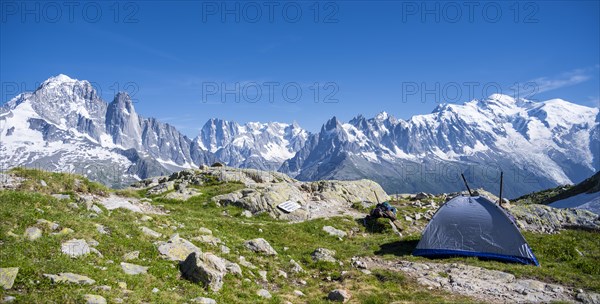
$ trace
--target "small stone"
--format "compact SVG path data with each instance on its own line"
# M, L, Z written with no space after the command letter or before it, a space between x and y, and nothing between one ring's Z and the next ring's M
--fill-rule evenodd
M153 219L153 218L147 215L143 215L140 219L140 221L146 222L148 221L152 221Z
M248 218L251 218L252 217L252 213L248 210L244 210L241 214L241 216Z
M245 247L255 252L264 253L262 254L269 255L277 255L277 253L265 239L261 238L256 238L258 239L249 240L244 243Z
M343 302L347 302L351 297L349 291L341 289L335 289L328 294L328 299L332 301Z
M217 303L214 299L202 297L198 297L191 300L190 301L195 303L206 304L217 304Z
M258 296L269 299L272 297L270 293L268 293L270 292L264 289L259 289L256 293Z
M343 238L347 236L347 233L341 230L335 228L331 226L325 226L321 229L323 230L329 234L329 235L340 238Z
M124 303L124 300L120 298L114 298L113 301L115 303Z
M81 239L72 239L63 243L62 242L61 248L62 252L72 257L76 257L88 254L91 252L90 248L88 244L85 240Z
M99 295L85 294L84 297L86 304L105 304L107 303L105 298Z
M267 279L267 271L261 270L259 271L258 272L258 273L261 278L261 279L265 282L269 281Z
M102 285L95 287L94 290L109 291L113 290L112 289L112 287L107 285Z
M160 290L159 289L155 287L155 288L152 289L153 294L154 293L158 293Z
M143 226L139 228L141 229L141 231L145 234L154 238L158 238L162 237L162 234L151 229L147 227Z
M302 291L298 290L294 290L293 292L296 296L301 297L305 296L305 295Z
M291 259L290 262L292 265L292 272L297 273L299 273L304 272L304 271L300 264L298 264L295 260Z
M230 252L230 248L226 247L228 246L222 245L220 247L222 253L227 254L231 253Z
M28 240L32 241L37 239L41 237L42 235L42 230L36 227L30 227L26 229L24 235Z
M96 224L95 223L96 229L99 232L97 233L104 234L109 234L109 230L104 226L100 224Z
M39 181L41 186L43 187L47 187L47 183L43 180L41 180Z
M18 267L11 267L9 268L0 268L0 287L4 288L5 289L11 289L14 283L14 281L18 273L19 269Z
M204 235L211 235L213 234L211 230L207 228L203 227L202 227L198 229L199 234Z
M92 211L96 213L97 214L101 214L103 213L102 209L98 207L98 206L94 204L90 209Z
M287 273L281 270L278 270L277 272L279 277L280 276L285 278L289 278L288 277Z
M336 262L337 261L333 256L337 253L333 250L332 250L324 248L318 248L312 253L311 258L315 261Z
M119 281L121 282L119 282L116 284L120 287L119 288L123 289L127 289L127 283L125 282Z
M17 299L13 296L5 296L2 301L2 303L10 303L16 300Z
M158 242L158 250L162 255L171 260L178 261L183 261L193 252L201 253L202 251L196 246L192 243L187 240L180 238L178 234L174 234L167 242Z
M75 204L77 203L71 202L67 204L68 207L72 209L79 209L79 205Z
M139 257L140 252L138 251L131 251L133 252L129 252L123 255L123 259L126 261L136 259L140 258Z
M43 276L48 278L54 283L68 283L83 284L90 285L95 283L95 280L89 278L89 277L77 274L71 273L60 273L55 275L51 274L43 274Z
M133 275L143 274L147 273L148 267L122 262L121 261L121 266L123 270L126 274Z
M57 230L59 228L59 224L43 219L38 219L37 222L38 225L44 226L50 230L53 231Z
M51 196L59 200L69 200L71 199L70 195L62 194L51 194Z

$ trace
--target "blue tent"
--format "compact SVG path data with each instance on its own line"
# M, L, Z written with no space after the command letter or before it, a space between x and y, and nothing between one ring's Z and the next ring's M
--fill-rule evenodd
M450 200L439 208L423 232L421 239L413 253L414 256L435 257L470 256L510 262L515 262L540 266L526 241L509 215L505 210L483 196L459 196Z

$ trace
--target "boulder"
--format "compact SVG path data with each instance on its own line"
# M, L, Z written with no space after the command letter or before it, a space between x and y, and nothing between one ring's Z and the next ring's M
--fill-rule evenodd
M133 275L143 274L147 273L148 267L122 262L121 261L121 266L123 270L126 274Z
M79 284L90 285L95 283L95 281L86 276L81 275L72 273L60 273L55 275L53 274L44 274L42 275L48 278L54 283L70 283Z
M349 291L342 289L334 289L336 290L330 291L327 298L331 301L342 302L347 302L351 297L351 295Z
M261 238L257 238L255 239L249 240L244 243L245 247L255 252L262 253L266 255L272 256L273 255L277 255L277 253L265 239Z
M239 266L235 267L232 265L234 264L211 253L200 253L192 252L184 261L179 263L179 266L182 277L194 283L202 283L207 288L214 292L218 291L222 288L224 275L229 272L239 272L241 275L241 270Z
M8 268L0 268L0 287L1 287L5 289L11 289L13 285L19 270L19 268L17 267L12 267Z
M178 234L174 234L167 242L157 242L158 250L162 255L171 260L178 261L185 261L192 252L201 253L202 251L196 246L187 240L180 238Z
M337 261L333 256L337 253L333 250L332 250L324 248L317 248L311 255L312 259L315 261L335 262Z

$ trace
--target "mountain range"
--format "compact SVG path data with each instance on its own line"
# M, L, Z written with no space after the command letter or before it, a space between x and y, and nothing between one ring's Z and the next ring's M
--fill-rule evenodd
M482 100L473 100L460 104L440 104L433 112L403 120L383 112L370 119L359 115L345 123L333 116L315 133L308 132L295 123L290 124L277 122L240 124L219 119L209 119L195 138L189 138L167 123L138 115L128 93L118 93L110 103L102 100L89 82L60 75L45 80L34 92L21 93L0 107L0 166L5 169L17 166L37 167L45 170L78 173L114 187L121 187L134 181L219 161L229 166L281 171L300 180L368 178L379 182L388 193L415 192L451 192L465 189L460 174L464 174L472 188L482 187L490 191L498 190L500 171L504 172L504 194L510 198L541 189L580 182L600 170L600 116L598 108L587 107L559 99L536 102L496 94Z

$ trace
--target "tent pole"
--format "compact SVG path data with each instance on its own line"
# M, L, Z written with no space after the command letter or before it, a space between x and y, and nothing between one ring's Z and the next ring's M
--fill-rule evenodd
M500 184L499 201L498 203L501 207L502 203L503 186L503 173L501 170L500 180Z
M462 178L467 189L469 193L469 196L472 196L472 193L468 185L465 177L463 173L461 173Z

